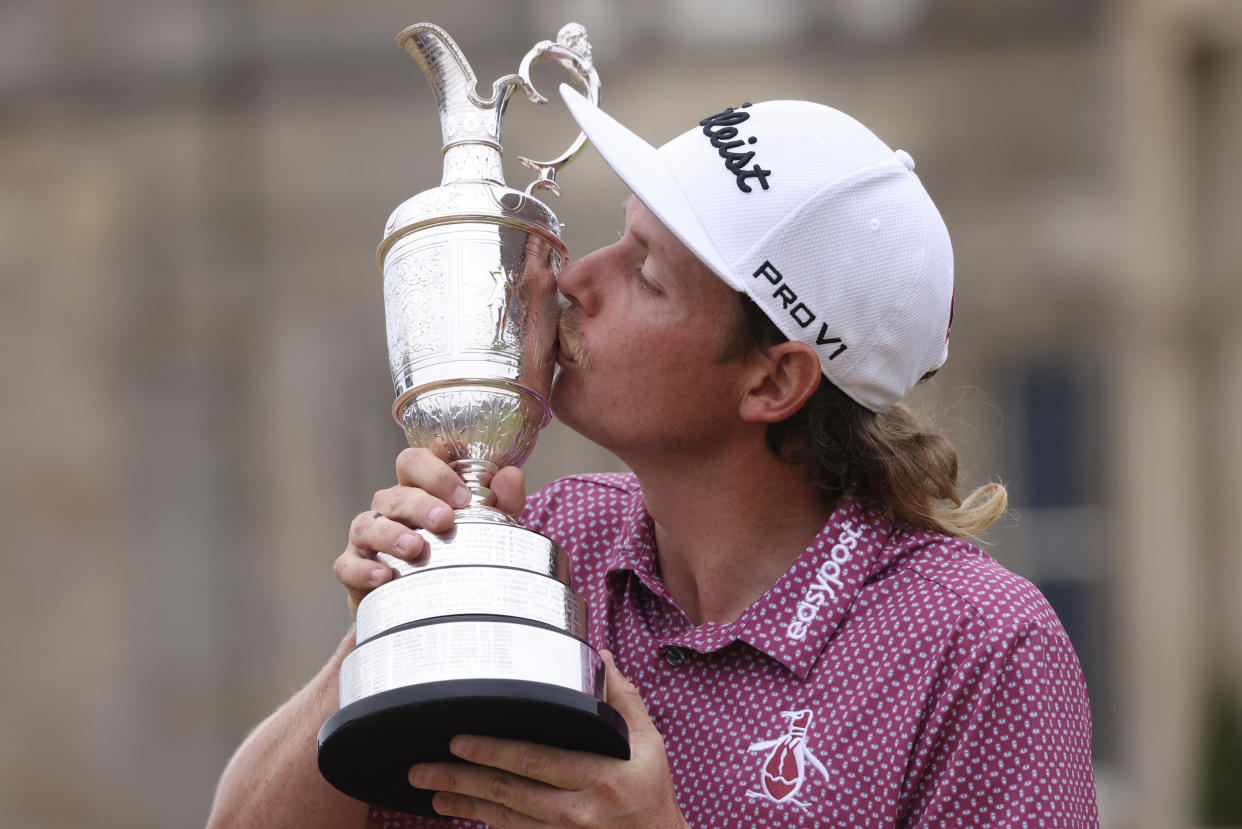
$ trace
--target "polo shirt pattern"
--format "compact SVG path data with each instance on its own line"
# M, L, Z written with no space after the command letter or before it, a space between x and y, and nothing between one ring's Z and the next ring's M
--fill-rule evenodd
M622 673L637 686L666 744L679 804L692 827L1098 827L1090 751L1091 722L1085 684L1072 644L1039 590L963 540L897 527L847 495L788 572L733 623L693 625L657 574L653 523L633 475L608 474L565 477L530 497L522 522L562 544L571 562L571 585L589 604L591 645L611 650ZM482 826L475 822L417 818L374 809L371 827Z

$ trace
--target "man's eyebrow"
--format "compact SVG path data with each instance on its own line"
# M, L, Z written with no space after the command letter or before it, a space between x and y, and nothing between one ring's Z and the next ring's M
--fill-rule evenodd
M627 227L626 229L644 249L650 249L650 243L647 237L637 231L632 227ZM628 217L627 209L629 201L628 197L620 203L623 216L623 221Z

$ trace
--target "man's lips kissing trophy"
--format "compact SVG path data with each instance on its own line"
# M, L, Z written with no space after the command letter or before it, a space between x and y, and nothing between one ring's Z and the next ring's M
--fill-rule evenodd
M585 603L568 587L564 554L556 543L482 503L495 470L524 462L551 415L547 400L554 368L557 328L556 276L568 255L555 214L531 193L539 188L557 191L556 172L582 149L584 135L553 162L521 161L539 174L524 193L505 186L501 167L500 124L510 95L519 88L535 103L546 103L529 81L531 64L549 59L565 67L597 102L600 90L583 26L569 23L554 42L541 41L525 56L518 73L498 79L488 100L477 96L475 75L454 41L441 28L423 23L404 30L397 40L422 68L436 98L444 139L442 184L406 200L391 214L377 256L383 275L390 367L397 397L392 411L413 447L442 447L472 494L471 504L457 511L455 528L438 536L422 529L431 551L412 563L379 554L400 576L367 594L357 609L357 645L345 658L340 671L340 708L320 730L318 764L327 781L353 797L386 808L432 816L431 793L411 787L406 776L414 763L449 759L448 742L456 734L484 734L621 757L630 755L625 721L603 699L603 665L597 652L588 644Z

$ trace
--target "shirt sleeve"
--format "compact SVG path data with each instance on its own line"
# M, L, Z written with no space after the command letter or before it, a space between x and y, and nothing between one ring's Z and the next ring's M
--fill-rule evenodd
M1075 653L1063 629L1040 624L1013 635L992 635L946 674L926 732L916 745L912 765L918 776L908 778L902 806L907 818L898 824L913 829L948 826L995 827L1065 827L1069 829L1097 829L1098 819L1091 761L1091 718L1084 679Z
M448 829L453 825L448 818L428 818L372 807L369 814L366 829Z
M487 825L476 821L454 820L447 818L437 818L423 817L372 807L369 814L366 829L488 829Z

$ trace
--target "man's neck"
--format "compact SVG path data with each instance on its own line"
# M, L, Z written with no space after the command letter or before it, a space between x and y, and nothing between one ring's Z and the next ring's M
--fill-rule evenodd
M824 525L833 509L806 477L806 468L786 464L772 457L765 446L752 444L687 463L650 463L635 468L649 512L654 520L660 574L668 589L693 622L731 622L773 585L789 568Z

